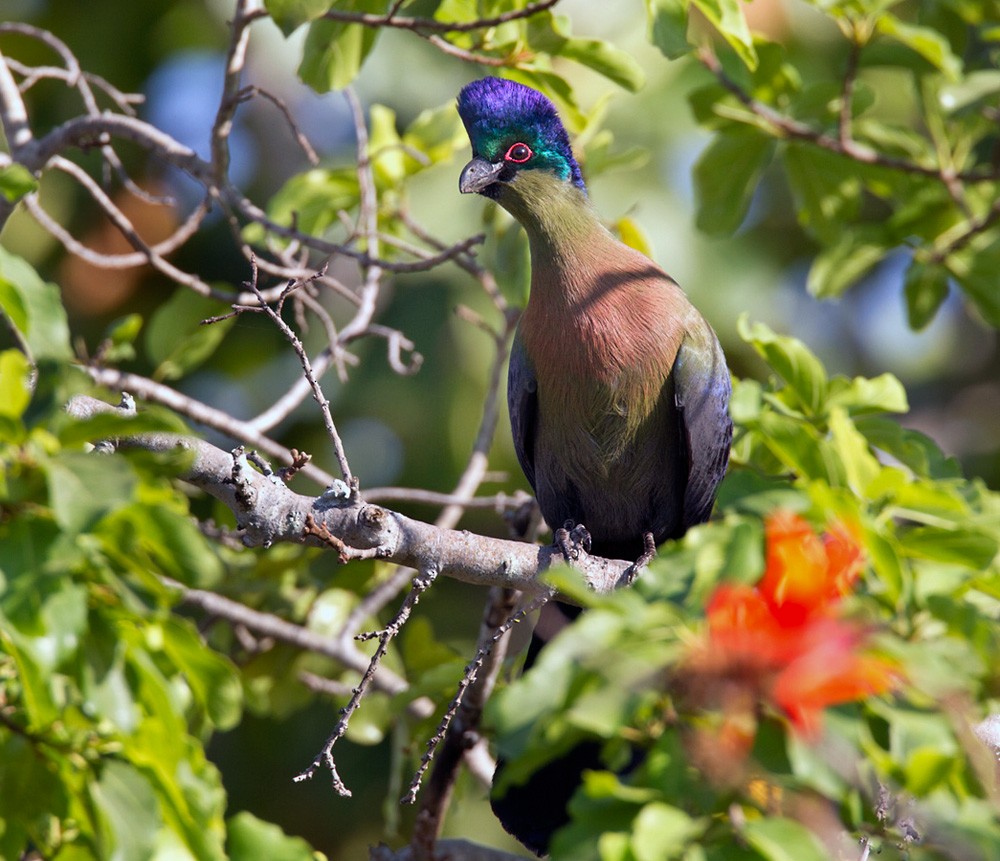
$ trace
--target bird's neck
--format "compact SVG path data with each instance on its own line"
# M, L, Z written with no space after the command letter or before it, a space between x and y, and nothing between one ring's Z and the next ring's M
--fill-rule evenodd
M586 279L578 279L573 276L607 251L609 243L614 244L615 240L603 225L585 192L573 184L539 171L525 171L518 175L516 181L508 185L499 201L523 226L529 239L533 274L532 295L537 299L583 300L587 297L575 295L589 283Z

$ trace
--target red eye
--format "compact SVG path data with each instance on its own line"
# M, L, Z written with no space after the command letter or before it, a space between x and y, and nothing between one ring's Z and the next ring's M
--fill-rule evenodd
M529 146L519 142L514 144L509 148L504 157L506 161L512 162L518 164L522 164L528 161L532 157L533 152Z

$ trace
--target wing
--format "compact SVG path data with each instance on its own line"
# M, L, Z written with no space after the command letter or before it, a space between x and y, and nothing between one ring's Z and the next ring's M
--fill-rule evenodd
M531 486L535 490L535 459L534 452L538 415L537 380L531 363L518 332L514 335L509 366L507 399L514 446L520 464Z
M709 520L717 490L727 468L733 429L728 407L731 390L730 374L721 348L715 335L706 323L703 328L687 334L679 349L672 372L675 386L675 399L681 430L681 439L686 442L688 473L684 497L682 520L684 529Z

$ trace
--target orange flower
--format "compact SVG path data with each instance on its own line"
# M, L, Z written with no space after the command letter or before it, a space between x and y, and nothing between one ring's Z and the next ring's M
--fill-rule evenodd
M778 672L771 689L771 698L789 717L794 728L803 735L813 736L818 732L822 710L833 705L859 700L887 692L898 684L898 673L891 663L858 650L863 644L864 632L839 620L826 620L809 633L809 644L801 654Z
M825 613L836 600L848 591L863 567L863 552L853 534L844 526L836 525L821 540L803 517L793 513L780 511L769 516L765 524L766 554L765 573L758 586L778 622L786 626L802 625L813 615Z
M836 523L820 538L800 515L778 511L765 521L766 569L757 586L724 583L717 587L706 608L710 649L717 659L716 674L732 683L735 678L751 695L764 697L787 714L797 732L812 734L817 730L823 708L883 693L899 682L891 664L863 652L867 632L856 625L834 617L840 598L850 590L864 567L864 552L853 529Z

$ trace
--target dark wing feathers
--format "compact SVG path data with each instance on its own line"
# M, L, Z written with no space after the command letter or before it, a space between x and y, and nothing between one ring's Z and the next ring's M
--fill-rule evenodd
M706 357L703 346L694 347L687 337L681 345L673 368L675 399L683 439L687 448L688 474L684 497L682 522L685 529L708 520L714 503L717 489L725 473L728 462L733 429L727 406L731 391L730 375L721 349L713 334L709 333L710 343L710 356Z
M508 406L513 439L516 454L522 469L531 487L535 489L534 448L538 416L537 382L534 370L519 335L515 334L512 346L508 377Z

